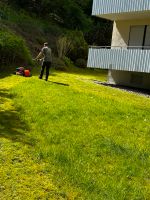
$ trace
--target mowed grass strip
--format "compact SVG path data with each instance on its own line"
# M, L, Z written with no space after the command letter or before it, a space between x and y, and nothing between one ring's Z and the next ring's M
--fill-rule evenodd
M22 148L24 152L28 151L33 160L31 166L35 163L45 164L44 171L48 175L44 178L50 177L50 181L56 192L59 187L59 197L50 191L40 198L55 199L61 198L68 199L82 199L97 200L104 199L108 200L117 199L121 200L128 199L150 199L150 106L150 102L149 98L103 86L95 85L92 80L96 79L101 80L105 80L106 75L104 71L100 72L93 72L90 70L67 73L59 72L53 72L49 79L49 83L38 79L36 76L31 78L26 78L14 76L6 77L1 80L1 85L6 87L10 96L6 98L13 100L13 105L17 111L16 116L20 119L19 123L15 125L16 130L21 135L17 135L14 131L15 139L11 135L10 139ZM5 130L12 132L8 129L9 124L4 122ZM39 176L31 172L30 176L36 178ZM15 192L21 195L21 192L18 188ZM42 190L37 185L36 190ZM23 143L21 138L25 138ZM33 196L31 199L38 198ZM25 165L25 169L29 167ZM6 105L6 102L1 103ZM23 180L22 185L25 185ZM30 182L28 186L30 189ZM1 136L7 138L3 135Z

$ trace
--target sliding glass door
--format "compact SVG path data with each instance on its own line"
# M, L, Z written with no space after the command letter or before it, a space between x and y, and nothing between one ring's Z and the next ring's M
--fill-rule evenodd
M144 49L150 49L150 25L146 27L146 31L144 45Z
M148 25L149 26L145 25L140 25L142 26L131 26L130 29L129 44L128 43L129 49L135 49L133 48L140 49L150 49L150 26Z

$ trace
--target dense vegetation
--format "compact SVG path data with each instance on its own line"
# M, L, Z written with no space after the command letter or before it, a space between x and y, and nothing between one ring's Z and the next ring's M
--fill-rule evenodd
M13 0L12 2L20 7L25 9L31 13L35 13L38 17L41 17L46 19L55 21L56 22L62 26L72 30L76 29L78 30L82 30L86 36L87 41L91 44L94 43L100 45L105 44L110 44L110 42L112 23L111 23L106 20L99 19L91 17L92 8L92 4L93 0L54 0L56 1L50 0L20 0L22 1L17 0ZM103 35L101 39L99 38Z
M28 46L34 56L40 49L44 41L49 41L51 47L52 47L55 57L58 57L57 61L59 63L67 57L73 61L76 65L81 67L86 65L87 55L88 49L88 45L109 45L110 43L112 23L108 22L108 21L91 17L92 0L86 0L82 1L76 0L54 0L56 1L48 0L3 0L0 4L0 19L1 31L4 26L14 35L15 34L18 36L23 37L26 42L26 46ZM62 52L59 51L62 49Z
M84 4L85 5L83 5L77 2L79 1L73 0L54 0L56 1L48 0L41 0L35 1L25 0L17 1L19 0L14 0L10 2L14 2L16 6L17 5L29 11L30 12L34 13L40 17L48 19L51 18L61 24L65 27L71 29L78 29L87 30L91 22L89 17L87 17L83 10L83 6L85 6L85 10L88 4L89 0L88 1L86 0Z
M12 33L7 30L1 30L0 33L0 58L1 62L3 65L7 65L11 63L16 63L16 64L21 62L25 64L26 63L32 64L32 60L28 49L25 44L24 40L18 36Z

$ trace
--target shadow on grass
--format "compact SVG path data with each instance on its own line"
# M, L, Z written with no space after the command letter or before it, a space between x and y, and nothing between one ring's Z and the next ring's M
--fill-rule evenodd
M10 70L9 68L8 70L6 66L6 69L0 67L0 79L3 78L10 76L14 73L15 69L14 71L15 68Z
M135 93L141 94L147 96L149 99L150 95L150 90L146 89L139 88L127 86L121 85L116 85L103 82L101 82L96 80L92 81L96 84L102 85L108 87L116 88L122 90L130 92Z
M69 84L67 84L59 82L48 81L48 82L60 85L65 86L69 86Z
M33 142L30 137L28 137L25 133L29 132L29 126L24 122L20 119L19 114L20 109L11 110L7 110L7 109L6 105L3 110L3 108L4 104L8 104L7 103L10 99L14 98L14 96L9 94L9 91L0 89L0 138L5 138L11 140L15 142L19 142L30 145L33 145Z
M36 76L39 77L41 69L41 66L37 66L39 65L35 66L37 65L33 66L31 69L32 76ZM52 68L50 68L50 72L49 76L51 77L52 76L56 76L58 75L54 72L57 71ZM46 74L46 68L43 75L43 79Z

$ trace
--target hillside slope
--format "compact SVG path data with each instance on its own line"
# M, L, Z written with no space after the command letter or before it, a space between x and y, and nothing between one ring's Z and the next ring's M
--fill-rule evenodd
M99 44L97 45L104 44L102 45L109 44L111 32L111 23L103 20L99 21L95 21L95 19L90 18L91 0L87 0L85 3L72 0L68 0L69 4L67 5L66 1L61 1L57 7L57 2L45 1L44 2L41 9L43 9L47 2L51 3L43 15L42 12L43 11L37 12L37 8L40 9L39 4L34 5L33 1L16 1L18 0L11 1L3 0L0 4L0 32L4 30L10 32L14 35L21 37L25 40L25 45L30 51L32 55L29 56L34 57L40 51L41 47L46 40L49 44L53 51L54 57L60 57L54 62L64 66L64 58L67 57L75 64L80 67L85 67L86 65L88 48L88 44L96 44L96 40ZM0 54L5 45L5 40L1 36ZM13 57L11 48L9 49L10 45L6 45L7 53ZM8 65L8 62L0 63L0 65ZM49 9L52 2L54 10ZM59 53L60 49L64 53ZM67 60L67 65L71 62ZM11 3L15 2L15 6ZM14 63L10 62L11 66ZM32 2L31 6L28 5Z
M28 13L23 10L20 10L16 12L17 11L11 8L11 7L4 4L0 3L0 31L6 30L13 33L13 34L17 36L21 36L25 41L26 42L26 46L29 48L33 55L37 54L37 53L41 48L41 44L42 46L45 41L48 41L53 49L55 49L57 36L63 32L63 30L61 29L56 25L44 21L36 18L37 17L30 17Z

